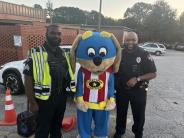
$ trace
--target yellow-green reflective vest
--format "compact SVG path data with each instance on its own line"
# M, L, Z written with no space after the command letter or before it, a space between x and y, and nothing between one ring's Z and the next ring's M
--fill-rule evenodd
M34 87L35 97L42 100L48 100L51 93L51 78L49 66L48 61L48 55L44 47L40 46L36 49L37 48L33 48L30 50L31 58L32 56L33 65L33 69ZM64 52L65 57L67 62L69 72L71 81L70 86L70 88L72 92L76 92L75 82L74 80L74 76L73 72L71 68L70 61L68 53Z

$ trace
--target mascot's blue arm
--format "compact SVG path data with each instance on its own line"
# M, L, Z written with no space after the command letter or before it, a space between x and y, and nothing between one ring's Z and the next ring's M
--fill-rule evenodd
M114 97L114 91L115 93L114 84L114 75L115 74L111 73L110 72L109 80L108 84L109 82L108 87L108 98Z

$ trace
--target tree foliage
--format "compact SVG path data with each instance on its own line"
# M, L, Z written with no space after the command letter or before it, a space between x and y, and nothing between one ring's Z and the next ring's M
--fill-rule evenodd
M42 6L38 4L34 4L34 6L33 7L38 9L42 9Z
M141 41L150 41L171 42L180 42L178 41L184 42L184 11L179 18L177 18L176 11L176 10L171 8L169 4L163 0L159 0L154 3L155 4L150 4L141 2L135 3L132 7L128 8L127 9L124 14L124 18L116 20L112 18L108 17L106 17L102 14L101 13L102 21L102 25L121 26L125 26L135 30L139 35L141 37ZM53 22L55 23L76 24L98 25L98 19L99 13L96 11L85 11L78 8L70 7L60 7L55 9L54 10Z
M156 1L156 3L152 5L151 4L143 3L137 3L132 6L132 7L127 9L124 15L125 19L123 21L123 25L127 26L136 30L137 33L141 36L141 40L144 41L154 41L169 42L178 41L179 30L178 27L178 22L176 18L176 10L171 8L169 4L166 2L162 0L158 1Z
M80 24L97 25L98 23L98 17L99 15L97 11L92 10L91 12L82 10L78 8L70 7L59 7L54 10L54 13L53 22L58 23L75 24ZM115 20L111 18L105 17L101 14L102 18L102 25L116 25L116 21Z

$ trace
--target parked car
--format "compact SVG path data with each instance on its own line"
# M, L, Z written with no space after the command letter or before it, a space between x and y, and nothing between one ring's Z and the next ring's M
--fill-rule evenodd
M179 43L175 45L175 50L184 51L184 43Z
M5 64L0 67L0 84L4 85L5 87L9 86L11 90L11 94L19 94L24 92L24 76L23 72L24 66L24 62L27 60L25 59L23 60L17 61L13 61ZM71 48L71 44L70 46L62 46L63 49L68 52ZM77 72L79 68L79 64L77 64L76 68L76 72Z
M11 90L11 93L14 94L18 94L24 92L24 77L23 72L25 59L23 60L17 61L13 61L5 64L1 66L0 71L0 83L4 85L5 87L9 86Z
M158 56L163 55L166 53L166 48L163 44L157 43L144 43L143 45L139 45L139 47L143 48L144 50L150 52L148 53L154 54Z

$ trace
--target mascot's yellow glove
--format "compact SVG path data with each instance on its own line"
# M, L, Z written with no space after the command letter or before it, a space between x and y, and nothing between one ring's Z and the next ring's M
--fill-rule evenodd
M79 97L76 97L76 105L77 109L78 109L84 112L87 112L88 108L88 107L85 103L83 99L83 96Z
M116 107L115 98L111 97L107 102L107 104L105 108L106 111L111 111L112 110Z

